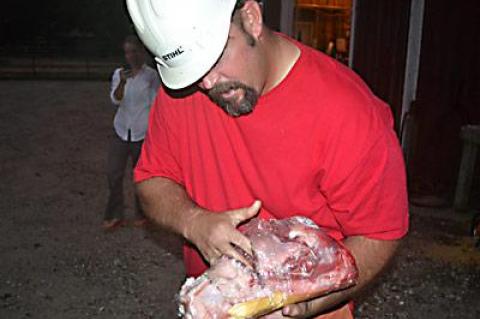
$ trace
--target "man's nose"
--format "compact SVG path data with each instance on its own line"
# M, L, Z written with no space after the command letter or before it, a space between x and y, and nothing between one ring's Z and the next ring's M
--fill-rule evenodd
M220 77L219 73L214 69L212 69L202 78L199 84L200 87L205 90L209 90L215 86L215 85L218 81Z

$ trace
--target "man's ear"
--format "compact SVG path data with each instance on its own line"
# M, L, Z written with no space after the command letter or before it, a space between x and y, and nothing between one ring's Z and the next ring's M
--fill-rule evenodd
M241 22L243 25L243 29L251 35L255 40L259 39L262 33L263 29L263 24L262 9L260 5L257 1L251 0L247 0L240 11L241 18Z

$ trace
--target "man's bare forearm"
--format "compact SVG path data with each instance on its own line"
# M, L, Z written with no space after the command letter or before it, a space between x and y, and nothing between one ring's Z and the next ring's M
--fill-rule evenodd
M121 80L118 85L115 89L114 94L115 99L119 101L123 100L125 87L126 82L125 80Z
M158 224L179 234L192 243L209 263L213 263L223 255L232 257L248 265L249 261L237 250L239 248L251 256L251 242L236 228L239 224L254 217L259 212L261 201L255 201L251 206L239 208L221 212L212 212L197 206L188 195L183 187L168 179L160 177L156 177L140 183L137 187L141 202L146 214Z
M358 282L355 286L340 293L344 297L341 299L349 300L355 297L374 281L375 278L379 276L389 263L393 256L398 246L399 242L398 240L391 240L393 241L371 239L364 237L350 237L345 240L344 244L350 251L354 257L359 271L359 277Z
M351 290L354 294L362 290L372 282L387 266L397 250L400 240L377 240L364 237L351 237L346 239L344 243L351 252L355 258L357 266L359 270L359 281L355 289Z
M159 177L154 177L138 184L137 189L143 209L148 216L155 222L161 226L167 228L176 233L180 234L188 239L188 226L190 221L203 210L196 205L190 198L182 186L167 178Z
M351 300L356 297L367 287L374 282L374 279L380 275L394 255L400 241L391 241L370 239L366 237L349 237L344 242L345 246L349 249L355 259L357 267L359 271L359 276L357 284L351 288L330 295L325 298L327 303L330 301L332 306L334 306L340 302Z
M312 301L285 307L291 309L284 309L284 313L295 318L309 318L321 314L338 305L353 299L362 291L373 282L376 277L381 273L392 258L399 244L399 240L391 241L370 239L365 237L350 237L345 240L344 244L350 250L356 261L359 272L359 279L357 285L341 291L332 293L324 297L312 300Z

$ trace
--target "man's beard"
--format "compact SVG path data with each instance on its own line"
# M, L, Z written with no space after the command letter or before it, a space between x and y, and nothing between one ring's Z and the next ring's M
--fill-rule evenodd
M259 93L254 89L240 82L236 81L232 81L218 84L208 91L207 93L211 100L222 108L225 112L231 116L236 117L247 114L252 112L257 102L259 97ZM222 95L231 91L229 90L243 90L243 97L238 100L235 95L230 98L224 98Z

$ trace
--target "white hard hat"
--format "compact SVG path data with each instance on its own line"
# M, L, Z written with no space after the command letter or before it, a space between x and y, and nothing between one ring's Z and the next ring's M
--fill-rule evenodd
M231 19L236 0L126 0L128 10L139 36L148 49L154 54L158 70L164 84L172 89L178 89L186 87L197 81L209 71L221 55L227 42Z

